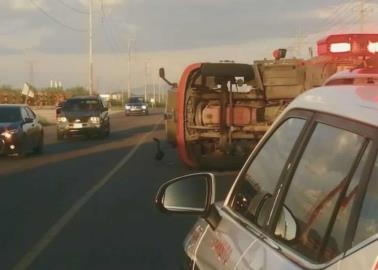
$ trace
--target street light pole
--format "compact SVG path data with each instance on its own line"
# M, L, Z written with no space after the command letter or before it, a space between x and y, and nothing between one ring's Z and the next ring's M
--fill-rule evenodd
M133 41L129 39L128 42L128 87L127 91L128 99L130 99L131 93L131 41Z
M145 102L147 102L147 92L148 76L148 62L145 62L145 70L144 75L145 83L144 92Z
M93 0L89 0L90 7L89 16L89 95L92 95L93 93Z

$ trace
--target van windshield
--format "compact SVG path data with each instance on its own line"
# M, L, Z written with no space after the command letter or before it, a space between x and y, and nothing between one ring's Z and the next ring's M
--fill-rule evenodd
M64 108L62 108L66 111L96 111L101 109L99 108L101 108L98 100L94 99L74 99L70 100L67 100L64 105Z

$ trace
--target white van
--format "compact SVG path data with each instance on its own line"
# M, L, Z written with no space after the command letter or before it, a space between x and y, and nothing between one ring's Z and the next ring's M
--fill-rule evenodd
M171 180L160 188L155 201L160 210L167 213L195 214L201 217L183 242L186 255L185 269L257 269L262 270L283 269L378 269L378 86L341 85L337 86L326 86L306 92L293 101L254 150L238 175L224 203L214 204L215 176L209 173L192 174Z

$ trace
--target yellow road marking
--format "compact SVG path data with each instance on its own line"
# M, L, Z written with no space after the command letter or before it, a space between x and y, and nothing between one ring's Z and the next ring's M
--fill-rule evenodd
M126 164L139 148L145 141L149 135L150 135L157 129L160 124L160 120L154 127L151 131L143 135L136 145L116 164L116 166L89 190L77 201L74 204L39 240L31 249L30 251L23 256L20 260L12 269L15 270L23 270L28 268L34 261L48 246L59 234L63 229L75 216L81 209L91 198L98 191Z

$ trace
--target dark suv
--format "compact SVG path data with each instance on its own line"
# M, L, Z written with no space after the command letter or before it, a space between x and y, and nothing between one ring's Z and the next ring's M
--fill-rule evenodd
M110 132L110 122L108 112L108 108L106 108L100 98L91 96L87 97L76 97L66 100L57 117L57 139L62 140L65 136L79 134L84 135L89 138L92 135L97 135L104 138L109 136Z
M125 105L125 116L127 116L133 114L141 114L148 115L149 111L148 109L148 105L145 101L143 97L131 97Z

